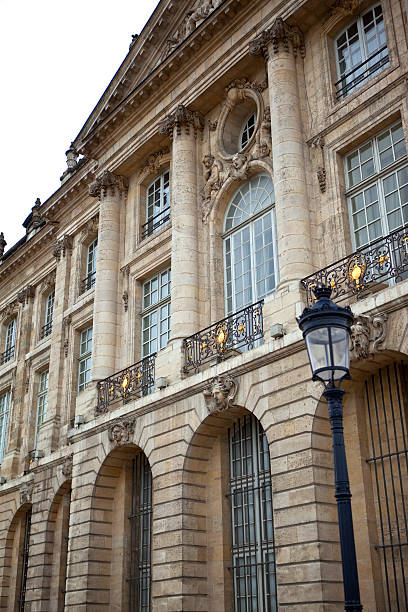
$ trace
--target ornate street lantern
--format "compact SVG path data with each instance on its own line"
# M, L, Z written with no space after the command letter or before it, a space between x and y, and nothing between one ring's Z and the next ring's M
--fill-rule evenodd
M331 287L316 287L314 291L317 301L311 308L306 308L297 321L305 339L312 372L312 379L322 381L325 387L323 395L327 401L332 432L335 485L335 497L337 501L345 602L345 611L350 612L359 612L363 609L360 602L360 598L351 505L351 496L344 443L343 428L343 396L345 392L339 387L343 378L350 378L349 370L350 356L350 329L354 318L350 307L340 307L330 300Z
M331 287L317 287L314 291L317 301L312 308L306 308L298 319L298 323L305 340L313 375L313 380L320 380L327 386L334 386L335 382L339 383L345 378L349 378L349 367L350 357L349 342L350 330L353 320L353 316L350 307L340 307L330 300Z

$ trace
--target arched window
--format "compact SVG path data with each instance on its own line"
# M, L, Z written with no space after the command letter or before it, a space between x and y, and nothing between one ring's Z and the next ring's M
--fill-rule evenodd
M238 188L227 210L224 226L225 289L227 315L232 313L259 300L275 290L277 278L277 266L274 211L273 206L275 201L273 183L271 178L266 173L255 176Z
M259 612L273 612L277 610L272 502L272 492L270 462L268 442L264 431L258 420L250 414L240 419L229 432L230 488L232 537L232 561L234 596L234 610L244 612L255 610Z

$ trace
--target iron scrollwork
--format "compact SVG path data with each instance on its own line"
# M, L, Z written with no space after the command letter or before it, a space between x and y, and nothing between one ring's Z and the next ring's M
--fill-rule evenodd
M156 354L152 354L135 364L98 383L98 401L96 409L96 414L106 413L110 404L121 400L125 403L133 399L141 397L151 392L154 387L154 376L155 360Z
M373 242L368 246L360 249L348 256L305 278L301 281L307 295L307 305L312 306L315 300L312 289L317 286L330 286L332 290L331 299L339 301L355 295L359 296L369 289L374 283L386 281L392 279L396 282L401 281L408 277L408 224L401 228L392 232L388 235Z
M253 348L256 341L263 338L263 318L262 313L263 299L255 304L248 306L189 337L184 340L184 348L185 362L184 369L186 373L192 370L197 371L202 364L214 358L221 361L228 357L234 349Z

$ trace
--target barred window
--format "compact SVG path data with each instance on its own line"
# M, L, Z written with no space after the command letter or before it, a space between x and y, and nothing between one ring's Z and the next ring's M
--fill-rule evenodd
M80 341L78 379L78 391L84 390L90 379L92 352L92 343L93 327L91 326L81 332Z
M150 235L158 230L170 220L170 189L169 172L167 169L148 186L146 197L146 222L143 227L142 234L142 238Z
M133 461L132 489L131 512L129 516L131 531L130 574L130 604L129 609L144 612L150 612L151 606L151 538L152 510L152 473L147 459L144 454L140 454Z
M7 432L9 413L10 407L11 395L10 391L6 391L6 392L0 395L0 465L5 454L6 446Z
M230 491L232 527L232 562L235 612L247 612L255 610L259 612L275 612L277 608L272 500L272 492L269 447L263 428L255 417L250 415L242 418L229 432L230 480Z
M48 391L49 371L47 370L40 374L39 379L39 383L37 397L37 408L35 429L34 448L35 450L37 448L37 444L38 432L44 421L46 414L48 403Z
M408 169L405 143L402 125L399 123L387 129L346 156L346 168L347 196L349 207L352 234L355 248L362 247L400 227L408 222Z
M343 98L357 88L366 80L380 72L389 62L382 8L380 3L366 10L357 20L355 20L335 39L337 71L339 80L336 84L337 98Z
M15 318L7 324L5 340L4 351L1 355L1 365L15 358L15 347L17 324L17 319Z
M226 311L230 314L261 299L275 290L277 275L277 267L275 225L273 205L275 201L273 184L271 179L268 175L262 174L254 177L249 181L241 185L233 197L226 214L224 228L224 244Z
M170 267L162 272L147 280L143 285L142 327L142 357L145 357L160 350L166 346L170 337L171 307L170 302L171 272Z

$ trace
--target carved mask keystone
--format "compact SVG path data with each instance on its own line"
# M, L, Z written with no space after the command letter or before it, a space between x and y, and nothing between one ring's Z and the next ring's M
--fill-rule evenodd
M34 481L30 480L32 481L24 482L20 487L20 503L21 505L32 502L32 498L34 487Z
M239 385L235 379L228 375L222 375L213 378L208 387L203 392L204 397L207 408L210 414L224 411L234 406L233 401L237 393Z
M110 441L116 446L127 444L131 443L133 436L135 428L135 423L133 419L124 419L124 420L117 422L111 426L108 431L108 436Z
M367 359L373 356L377 351L381 350L380 346L385 339L387 330L386 325L388 315L384 313L379 313L372 315L360 315L354 318L354 322L351 328L351 358L359 360Z

